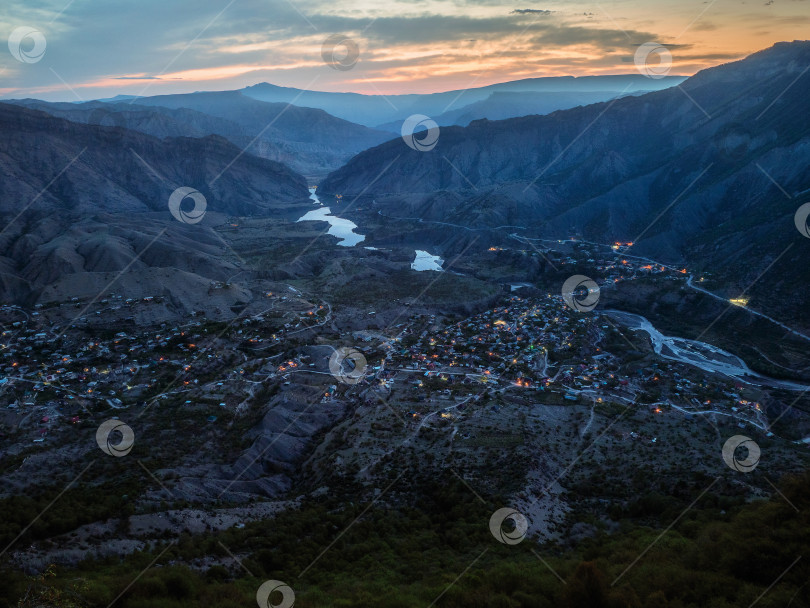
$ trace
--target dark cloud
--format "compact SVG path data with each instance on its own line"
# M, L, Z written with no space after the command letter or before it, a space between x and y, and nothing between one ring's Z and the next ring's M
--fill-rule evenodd
M548 15L552 14L557 11L538 9L515 9L510 12L510 14L535 14Z
M357 40L362 50L360 70L369 69L381 76L388 62L402 66L402 70L446 62L449 47L460 54L459 64L471 59L468 50L497 48L499 58L514 57L519 70L536 69L547 48L574 68L583 55L605 56L616 65L616 54L624 54L643 42L661 40L661 32L622 29L582 12L586 5L573 6L570 11L533 8L506 9L502 0L445 0L453 12L435 15L436 3L417 0L400 15L381 7L337 13L342 7L320 0L239 0L230 4L228 0L141 0L137 3L52 0L4 0L0 6L0 43L18 24L38 27L47 37L47 50L43 61L28 66L16 62L10 54L0 51L1 88L18 89L16 96L25 95L26 90L52 88L73 98L61 85L62 78L82 94L81 84L99 81L117 81L125 92L137 94L139 88L167 91L156 82L171 80L176 72L256 65L258 71L201 84L197 88L220 88L250 84L261 77L291 86L305 86L320 70L320 45L326 36L339 32ZM809 18L781 16L769 19L768 25L795 24ZM716 25L710 21L695 23L695 31L715 29ZM490 7L490 17L463 10L467 8ZM341 81L333 75L329 84L339 88ZM733 15L738 22L747 16L739 11ZM762 25L762 14L752 15L753 19ZM674 51L690 47L667 45ZM282 72L277 70L300 64L297 68ZM88 97L99 93L87 90ZM402 48L401 59L395 57Z

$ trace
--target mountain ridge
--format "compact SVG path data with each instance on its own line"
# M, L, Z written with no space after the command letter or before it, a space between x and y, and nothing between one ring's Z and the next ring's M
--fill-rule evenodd
M793 215L806 196L795 196L810 189L810 128L805 101L810 95L810 41L779 44L742 60L701 71L678 87L538 116L473 122L467 127L443 127L434 150L417 152L401 141L390 141L357 156L319 185L319 194L342 194L345 201L361 194L360 204L371 201L370 211L394 218L407 217L471 227L519 225L540 236L559 238L578 234L598 242L634 242L633 252L673 263L689 262L704 271L721 270L740 290L781 254L777 245L787 238L799 245L785 253L784 264L799 264L809 245L794 228ZM774 279L786 289L789 270Z
M111 280L123 283L133 292L148 292L144 285L171 285L173 292L181 293L186 310L192 310L200 292L213 280L225 280L235 269L213 227L232 215L260 215L291 219L310 206L306 180L284 165L246 154L219 135L198 139L183 137L161 139L124 128L81 124L11 104L0 104L0 125L5 135L0 144L0 213L6 222L0 237L0 293L5 301L33 302L42 297L54 299L100 293ZM206 212L199 224L185 224L174 219L167 206L174 189L184 186L196 189L206 198ZM241 296L236 288L220 297L234 301Z

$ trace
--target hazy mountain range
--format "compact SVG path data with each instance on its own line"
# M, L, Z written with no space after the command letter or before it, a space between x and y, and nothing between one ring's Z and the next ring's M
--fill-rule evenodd
M236 91L159 96L119 102L51 103L34 100L20 100L15 103L42 110L72 121L120 126L158 137L202 137L212 134L220 135L253 155L284 163L301 174L314 177L321 176L339 167L355 154L391 138L391 133L374 130L336 118L321 110L299 107L283 103L266 103L249 98Z
M779 256L785 241L797 242L782 258L802 275L809 244L793 227L793 214L810 189L810 127L806 102L810 89L810 42L779 43L746 59L700 72L689 79L648 80L640 76L532 79L459 92L388 97L299 91L263 84L243 90L68 104L25 100L16 102L57 116L3 103L0 115L3 130L0 210L10 222L3 233L3 280L7 294L32 294L67 273L121 269L138 253L137 243L156 230L120 218L155 211L165 227L167 196L180 184L197 188L208 198L211 212L291 218L307 196L305 174L313 179L338 166L318 187L324 194L362 195L363 212L475 227L516 226L534 234L557 237L578 234L597 241L633 241L635 252L730 274L742 285ZM347 116L373 124L416 111L437 117L439 123L473 121L467 126L442 126L438 143L428 154L410 149L398 135L346 121ZM501 120L477 119L482 113L494 119L531 110L548 111L560 104L578 107ZM139 234L94 239L107 225ZM339 118L322 109L287 104L295 98L296 103L325 106ZM230 272L211 262L209 276ZM97 243L104 253L87 254L88 243ZM84 225L100 213L111 214L99 223ZM645 86L664 89L638 94ZM609 101L584 105L604 95ZM185 228L172 220L171 231Z
M188 225L174 220L168 209L169 196L180 186L194 187L206 197L208 218L247 214L286 216L288 208L307 202L307 184L303 177L281 164L247 154L220 136L209 136L197 139L182 137L162 139L117 127L80 124L14 105L0 103L0 128L5 135L0 142L0 210L4 227L0 235L0 289L5 300L58 299L60 294L86 291L96 293L120 272L128 271L121 281L143 283L129 286L134 293L151 291L163 283L184 292L183 280L147 270L167 268L203 285L202 293L213 278L224 279L233 267L223 258L224 243L206 228L207 218L199 225ZM189 290L189 297L198 298L200 291ZM70 290L57 287L65 281ZM165 230L166 238L156 238Z
M402 121L414 113L431 114L440 125L465 125L478 118L497 119L549 112L610 99L623 95L672 86L683 80L680 76L654 80L632 75L573 78L538 78L443 93L391 96L320 92L286 88L263 83L238 91L206 92L134 98L125 96L81 103L53 103L32 99L14 100L10 102L41 110L69 120L121 126L159 137L220 135L257 156L281 162L316 181L341 166L356 154L399 135Z
M430 116L440 124L463 124L477 118L502 118L547 112L611 99L617 96L664 89L676 85L685 79L680 76L670 76L659 79L649 79L639 74L632 75L532 78L478 87L473 84L467 89L425 94L371 95L310 91L261 83L241 90L245 95L262 101L292 103L296 105L322 109L335 116L368 126L388 129L398 134L401 121L416 113Z
M467 127L442 127L436 147L428 153L412 150L401 140L388 142L357 156L321 183L320 192L343 194L344 200L362 192L384 215L420 218L469 226L524 226L551 237L579 234L600 242L635 241L634 251L673 261L691 261L708 270L728 269L742 285L754 279L791 242L797 244L786 253L779 268L798 268L803 276L810 244L794 227L793 215L810 190L810 119L806 108L810 92L810 42L782 43L737 62L705 70L671 89L548 114L497 121L477 120Z

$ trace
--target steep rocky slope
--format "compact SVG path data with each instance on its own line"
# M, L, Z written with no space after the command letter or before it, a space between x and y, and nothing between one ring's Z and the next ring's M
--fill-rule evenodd
M171 268L180 273L174 285L170 277L162 278L180 292L189 281L207 285L211 279L224 280L233 269L224 243L210 228L233 215L295 216L309 202L305 179L282 164L241 153L237 147L220 137L160 139L120 128L79 124L13 105L0 104L0 123L4 136L0 144L0 212L4 226L0 234L0 292L5 300L32 301L42 297L57 300L61 297L95 293L120 273L131 272L117 280L131 283L136 272L141 273L136 282L148 281L148 269ZM206 199L206 213L199 224L177 222L168 209L169 196L181 185L198 190Z
M341 193L345 200L362 193L372 212L475 227L518 226L537 234L555 237L577 235L600 242L634 242L633 252L677 263L688 262L701 271L719 272L729 280L731 293L740 293L767 269L769 282L756 285L767 307L778 304L784 314L796 314L805 298L790 295L791 285L809 279L806 262L810 244L794 227L794 214L810 193L810 121L807 103L810 93L810 42L781 43L740 61L702 71L676 88L559 112L500 121L475 121L468 127L442 127L436 147L426 153L412 150L400 138L358 155L320 184L319 194ZM792 242L777 266L769 267ZM773 298L772 290L785 297Z
M159 137L202 137L213 134L222 136L253 155L280 162L307 176L321 176L339 167L357 153L392 138L390 133L375 130L337 118L321 110L280 103L267 103L250 98L237 91L223 91L149 97L126 102L108 103L96 101L81 104L51 103L28 99L15 102L76 122L117 125Z

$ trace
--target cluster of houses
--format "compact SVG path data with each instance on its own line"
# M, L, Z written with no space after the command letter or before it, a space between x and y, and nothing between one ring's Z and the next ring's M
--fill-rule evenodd
M619 389L628 386L629 380L614 373L617 366L612 357L593 346L598 332L594 317L583 316L567 308L559 296L546 295L538 298L509 297L507 305L494 308L440 329L435 329L435 319L414 317L393 342L387 356L387 368L409 376L416 387L424 386L426 380L436 379L447 383L446 391L460 385L483 384L496 391L509 388L559 392L576 401L582 389L610 386Z
M584 315L568 309L560 296L548 295L526 298L512 295L505 304L449 325L443 325L430 315L417 315L395 328L399 332L396 338L381 343L384 366L372 377L377 388L389 394L394 388L407 389L410 403L425 401L421 394L427 393L434 404L443 398L464 402L470 397L478 401L483 393L492 396L508 390L512 399L525 397L526 402L635 403L659 415L676 410L691 414L715 408L746 421L757 421L761 416L760 403L742 398L742 387L721 376L708 377L699 370L667 361L652 362L648 356L636 363L624 361L622 355L603 351L605 333L613 330L612 326L597 315ZM420 418L420 408L412 406L407 417Z

